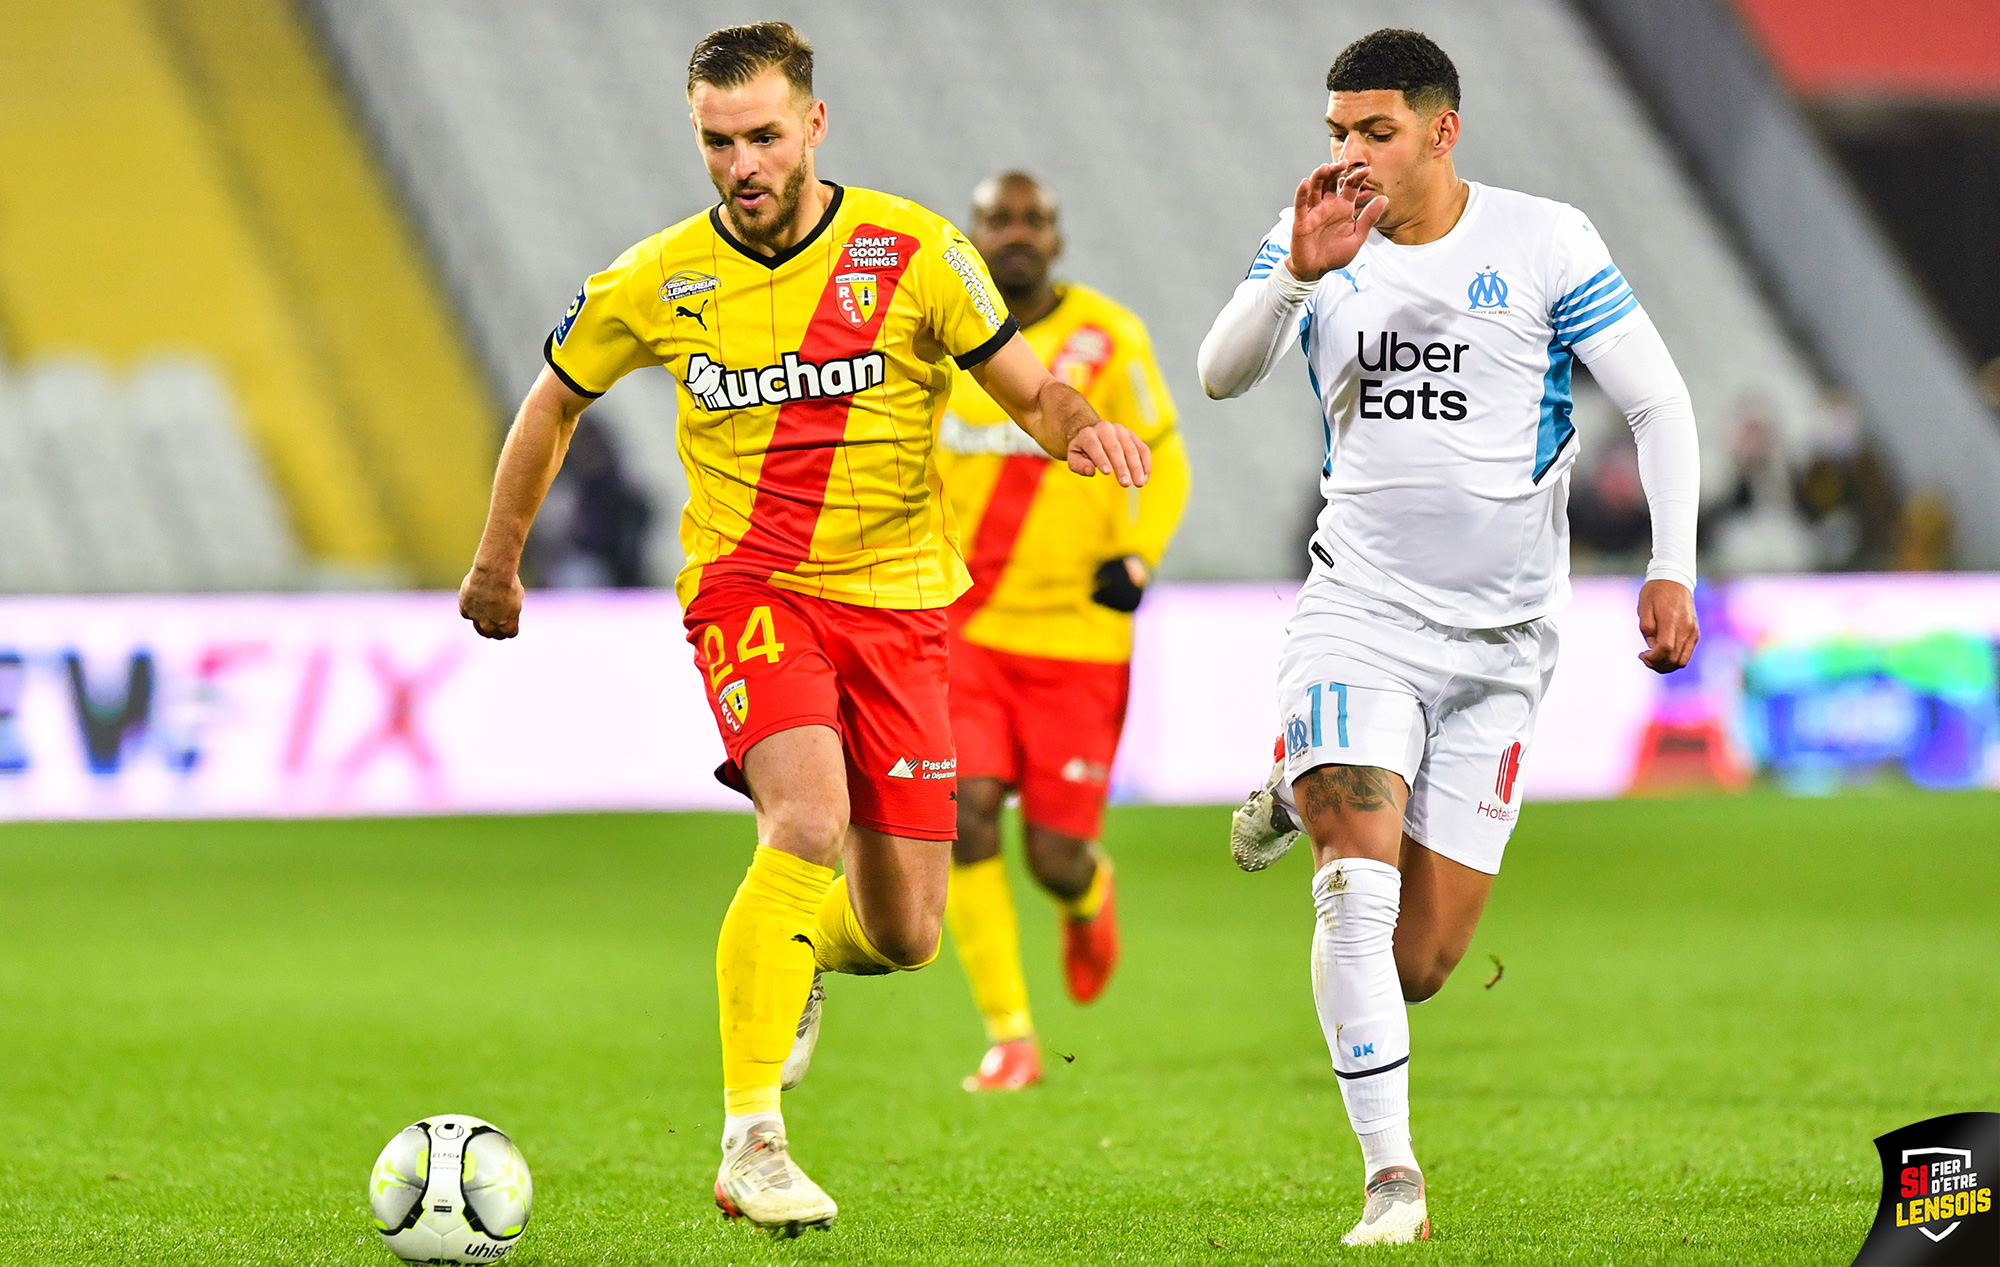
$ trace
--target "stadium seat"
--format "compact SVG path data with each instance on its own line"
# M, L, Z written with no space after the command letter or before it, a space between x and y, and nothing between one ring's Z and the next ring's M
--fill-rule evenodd
M1300 177L1327 154L1321 126L1326 66L1347 38L1416 20L1458 60L1465 92L1460 169L1466 176L1567 200L1588 210L1677 356L1714 452L1739 400L1756 394L1795 436L1813 416L1814 380L1738 254L1614 63L1562 0L1441 0L1420 14L1384 0L1251 0L1223 7L1185 0L1095 5L1026 0L996 11L902 0L855 0L836 21L807 22L833 124L819 161L825 176L906 194L960 217L976 181L1007 165L1042 174L1065 203L1066 272L1107 289L1148 319L1171 387L1183 405L1200 487L1168 575L1268 575L1294 571L1322 443L1309 389L1296 369L1249 401L1204 402L1191 368L1200 338ZM417 205L490 365L503 366L507 393L523 392L538 369L541 339L581 280L633 242L713 200L687 129L682 70L693 43L712 26L769 16L741 0L692 9L633 0L582 0L556 7L524 0L315 0L310 4ZM604 408L659 496L680 487L663 437L674 406L663 384L616 389Z

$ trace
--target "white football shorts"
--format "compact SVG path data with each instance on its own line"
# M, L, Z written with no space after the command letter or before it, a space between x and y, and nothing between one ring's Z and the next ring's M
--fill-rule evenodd
M1287 781L1323 765L1373 766L1397 772L1411 789L1404 827L1408 836L1447 858L1487 874L1496 874L1520 808L1519 774L1531 741L1536 712L1558 659L1558 635L1549 617L1498 629L1464 629L1439 625L1404 607L1350 588L1316 571L1301 589L1280 660L1278 685Z

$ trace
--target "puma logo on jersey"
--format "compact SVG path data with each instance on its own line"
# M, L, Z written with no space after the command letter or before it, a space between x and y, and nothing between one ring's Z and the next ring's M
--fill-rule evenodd
M872 351L860 355L817 362L803 361L794 353L785 353L781 364L734 371L698 352L690 359L684 381L689 391L709 410L741 409L798 400L849 396L884 382L887 366L882 352Z
M676 316L688 317L694 320L706 332L705 317L705 311L708 304L705 300L699 310L691 310L684 306L676 305L675 312Z

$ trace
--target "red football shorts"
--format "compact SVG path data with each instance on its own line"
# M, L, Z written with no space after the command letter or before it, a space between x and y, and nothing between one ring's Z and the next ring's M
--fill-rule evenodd
M732 576L702 587L683 616L728 758L716 775L726 785L747 792L741 765L745 752L779 730L822 724L840 733L846 760L851 823L896 836L932 840L956 839L956 764L947 693L947 630L945 610L897 610L866 608L785 591L756 580Z
M950 706L962 777L993 777L1020 791L1023 816L1029 822L1084 840L1095 840L1100 830L1112 764L1122 731L1128 699L1129 666L1018 655L987 648L955 636L951 640Z

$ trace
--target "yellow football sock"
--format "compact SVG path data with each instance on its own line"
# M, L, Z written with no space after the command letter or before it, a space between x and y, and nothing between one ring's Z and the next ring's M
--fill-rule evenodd
M1098 848L1093 845L1093 852L1097 859L1097 865L1090 884L1082 894L1072 899L1057 899L1057 904L1069 920L1086 921L1094 918L1101 907L1109 891L1112 874L1112 866L1108 857Z
M971 865L953 865L946 909L947 924L992 1043L1029 1038L1034 1032L1020 956L1017 914L1002 859L997 856Z
M834 882L834 871L764 845L759 847L723 921L716 951L726 1111L735 1115L778 1111L782 1065L792 1045L815 970L814 951L809 941L823 896Z
M877 975L925 967L936 958L937 951L920 963L905 967L882 954L868 939L850 900L847 875L842 874L827 891L820 904L812 937L818 969L825 971L862 975Z

